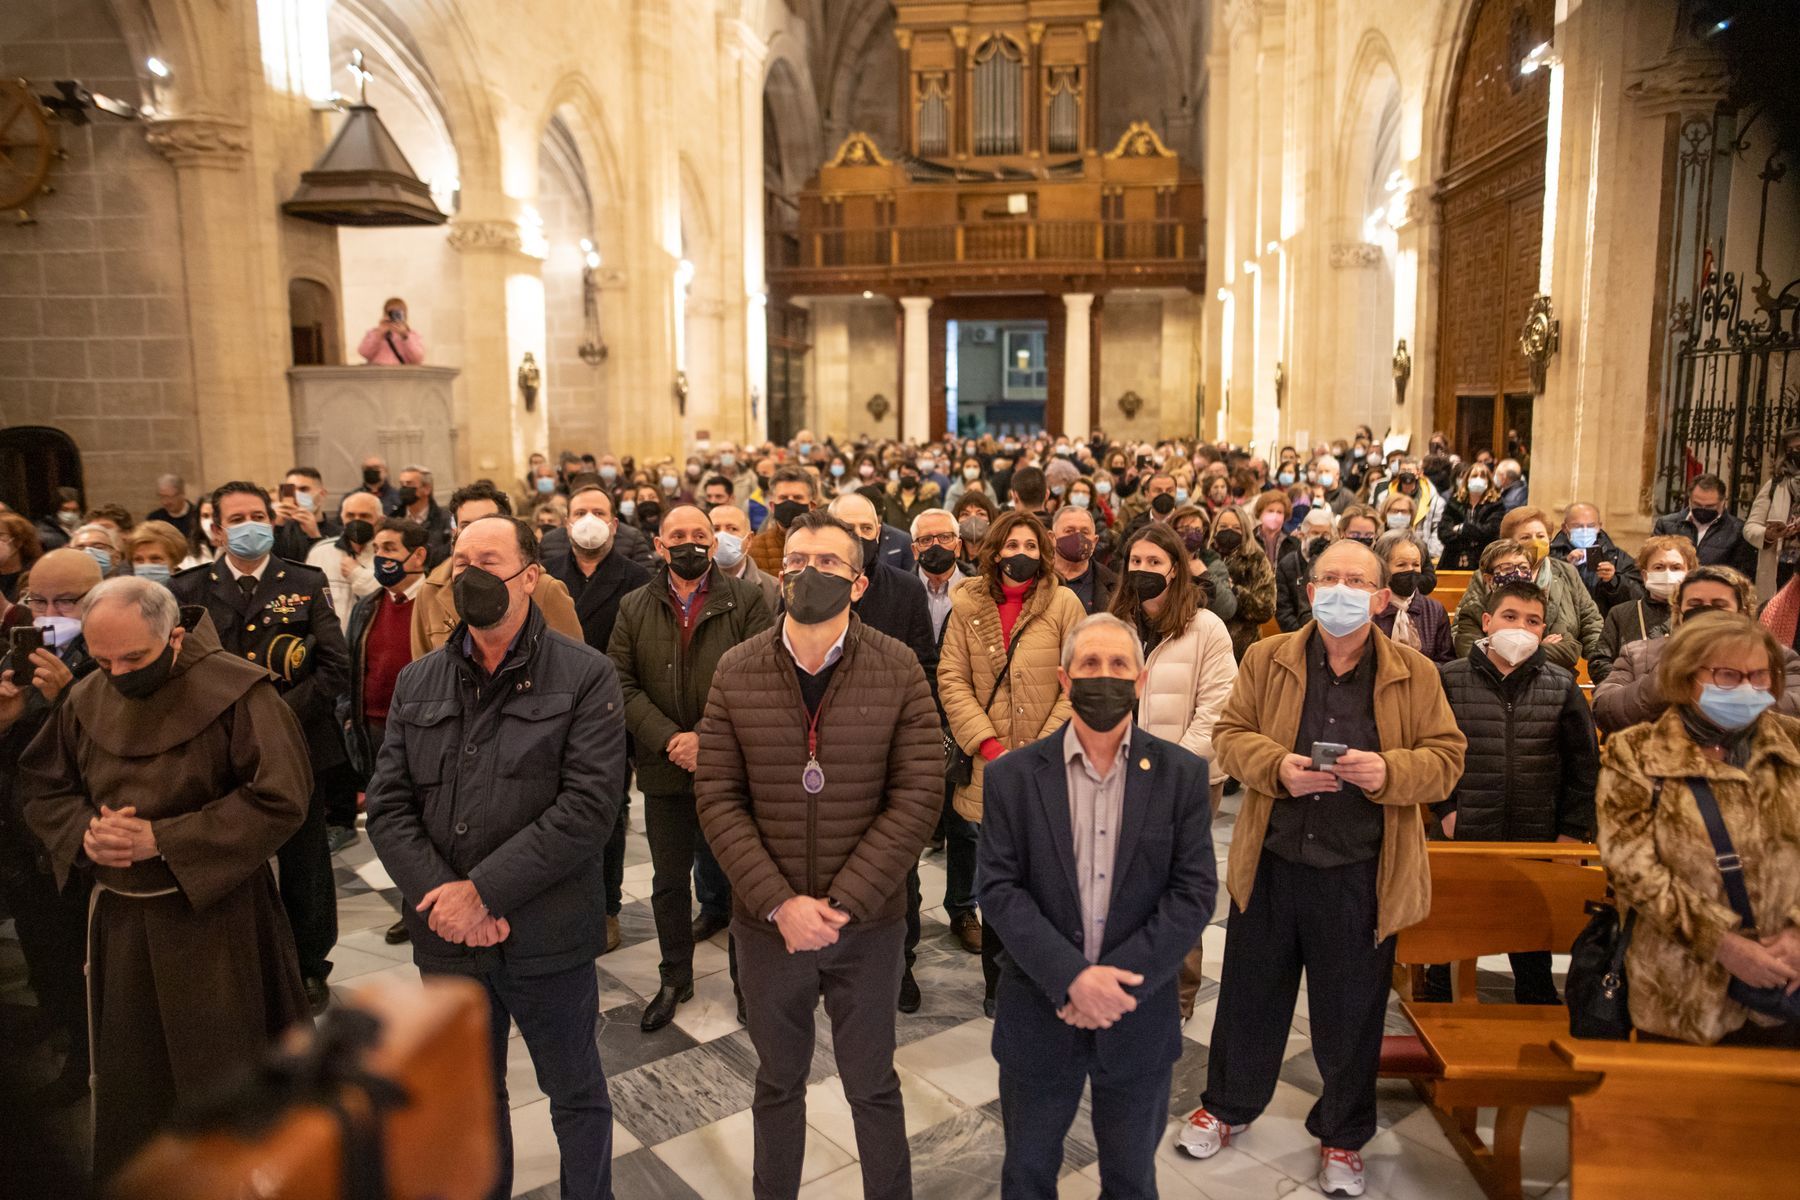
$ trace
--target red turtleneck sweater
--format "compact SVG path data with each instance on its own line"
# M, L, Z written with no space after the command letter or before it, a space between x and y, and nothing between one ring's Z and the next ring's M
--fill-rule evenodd
M1005 645L1009 650L1013 632L1033 582L1018 583L1002 578L1003 599L997 605ZM992 761L1004 752L1005 748L998 738L989 738L980 746L980 752L985 760Z

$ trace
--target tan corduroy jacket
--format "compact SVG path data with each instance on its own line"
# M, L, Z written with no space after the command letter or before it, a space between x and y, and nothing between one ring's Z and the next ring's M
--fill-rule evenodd
M995 683L1006 664L1008 651L996 603L989 594L986 579L977 575L952 584L952 609L946 620L938 673L939 697L953 738L975 759L972 783L959 787L953 800L956 811L970 821L981 821L984 762L979 749L988 738L997 738L1008 751L1034 742L1065 724L1072 711L1058 680L1063 642L1087 613L1075 594L1049 574L1029 594L1012 632L1019 641L1008 677L995 694ZM992 693L993 704L982 707Z
M1384 832L1377 873L1378 941L1426 917L1430 907L1430 880L1422 807L1446 800L1461 775L1466 745L1444 693L1437 668L1430 660L1371 628L1375 659L1374 708L1387 774L1385 785L1367 798L1384 807ZM1293 753L1302 717L1307 685L1307 646L1317 623L1309 622L1298 631L1258 641L1245 652L1232 693L1212 733L1215 756L1221 769L1244 784L1247 794L1234 829L1227 874L1228 891L1241 911L1249 901L1273 804L1302 802L1287 796L1277 774L1285 756Z
M451 579L452 561L447 559L427 575L415 600L411 626L411 643L414 660L442 646L459 621L452 596ZM551 629L578 642L584 642L584 634L572 600L565 585L547 572L542 572L532 597Z
M1800 926L1800 721L1769 711L1754 725L1748 763L1743 770L1709 757L1686 733L1679 709L1670 709L1654 721L1613 734L1604 744L1596 803L1600 855L1618 899L1639 912L1626 960L1632 1024L1649 1033L1709 1045L1746 1024L1750 1012L1726 996L1729 974L1715 958L1724 933L1744 931L1728 902L1710 839L1686 779L1706 777L1744 869L1744 880L1761 938ZM1655 780L1664 780L1660 801L1651 808Z

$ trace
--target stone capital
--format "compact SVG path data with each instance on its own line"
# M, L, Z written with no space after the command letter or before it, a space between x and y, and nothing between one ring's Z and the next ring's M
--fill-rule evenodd
M236 166L244 159L250 149L250 138L247 126L237 121L205 113L185 116L156 117L145 122L145 135L148 143L177 166L201 165Z
M1414 186L1405 192L1400 204L1400 215L1392 222L1395 230L1402 230L1410 226L1425 222L1431 214L1432 188Z
M1729 94L1730 79L1724 59L1710 48L1691 44L1673 47L1654 63L1628 72L1631 80L1625 87L1625 93L1647 116L1684 112L1709 112Z
M452 248L465 252L488 252L523 253L523 243L520 229L516 222L501 220L456 220L450 222L448 240Z
M1262 23L1264 5L1262 0L1225 0L1220 15L1229 39L1254 32Z
M759 65L766 60L769 50L768 43L760 37L749 23L739 18L721 14L716 18L719 43L730 55Z
M1381 262L1383 255L1381 247L1372 243L1357 242L1353 243L1333 243L1329 251L1329 265L1334 269L1360 269L1373 268Z

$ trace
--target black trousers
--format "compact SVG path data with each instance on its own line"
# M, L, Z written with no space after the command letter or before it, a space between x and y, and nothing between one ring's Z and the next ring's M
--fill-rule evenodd
M323 797L328 826L354 828L358 814L356 797L362 783L360 776L347 761L315 772L315 792Z
M0 865L0 892L13 919L37 1005L67 1040L64 1073L79 1077L88 1075L89 1055L85 974L89 883L83 871L73 871L60 891L52 874L38 870L34 847L23 827L5 826L4 835L19 840L4 849L5 862Z
M302 977L327 979L332 966L328 956L337 939L336 887L329 849L327 823L327 795L319 790L316 780L304 823L277 852L279 894L293 933Z
M620 804L614 827L603 851L603 874L606 893L605 898L606 913L610 917L615 917L621 912L623 900L622 892L624 861L628 828L629 791L620 797Z
M1518 1004L1555 1005L1562 1002L1555 987L1551 952L1546 951L1508 953L1508 959L1514 975L1514 1002ZM1436 964L1426 967L1425 993L1421 1000L1446 1002L1452 999L1452 982L1449 964Z
M1156 1200L1155 1154L1167 1124L1172 1075L1169 1070L1109 1072L1095 1051L1093 1032L1080 1034L1080 1054L1037 1054L1024 1061L1005 1061L999 1070L1005 1143L1000 1193L1005 1200L1056 1200L1066 1134L1078 1110L1084 1084L1092 1083L1092 1122L1104 1196L1118 1200ZM1039 998L1009 994L999 1019L1015 1004L1043 1003ZM1003 990L1031 987L1014 976L1003 982Z
M689 883L697 843L702 845L693 793L645 796L646 832L653 864L652 909L662 956L659 968L662 986L682 988L693 982L692 898Z
M731 894L729 882L706 840L702 836L696 843L693 871L696 898L703 913L729 922L731 910Z
M895 920L866 927L853 923L840 931L838 942L820 951L789 954L779 930L770 922L750 923L738 914L733 920L751 1041L759 1057L753 1105L755 1200L791 1200L799 1191L806 1136L806 1091L814 1050L814 1009L821 995L831 1024L837 1068L852 1111L865 1200L912 1200L910 1157L901 1092L894 1064L896 1007L901 971L902 922Z
M979 826L956 813L952 803L956 785L946 782L944 807L939 826L945 840L945 862L946 880L944 903L947 918L952 920L975 909L974 891ZM921 920L922 896L918 870L916 865L909 871L907 883L908 907L906 918L905 959L908 970L913 965L922 931Z
M560 1195L567 1200L611 1200L612 1112L608 1088L597 1047L598 980L592 965L585 964L553 975L520 977L503 970L475 977L486 988L490 1005L490 1050L495 1082L500 1170L488 1200L509 1200L512 1194L513 1150L506 1075L510 1022L516 1022L532 1062L538 1086L549 1097L551 1119L560 1154Z
M1395 943L1392 935L1377 944L1376 860L1328 869L1302 866L1265 852L1261 857L1247 908L1231 908L1203 1105L1227 1124L1248 1124L1261 1114L1272 1096L1281 1069L1302 970L1307 975L1313 1053L1324 1085L1321 1097L1308 1114L1306 1129L1328 1147L1357 1151L1376 1134L1376 1083Z

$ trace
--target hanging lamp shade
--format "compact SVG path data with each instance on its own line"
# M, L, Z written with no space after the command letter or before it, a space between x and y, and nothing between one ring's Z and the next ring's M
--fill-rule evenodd
M428 186L419 179L373 107L359 102L346 107L347 118L316 165L302 174L299 189L281 208L288 215L332 226L422 226L443 224L448 218L435 204Z

